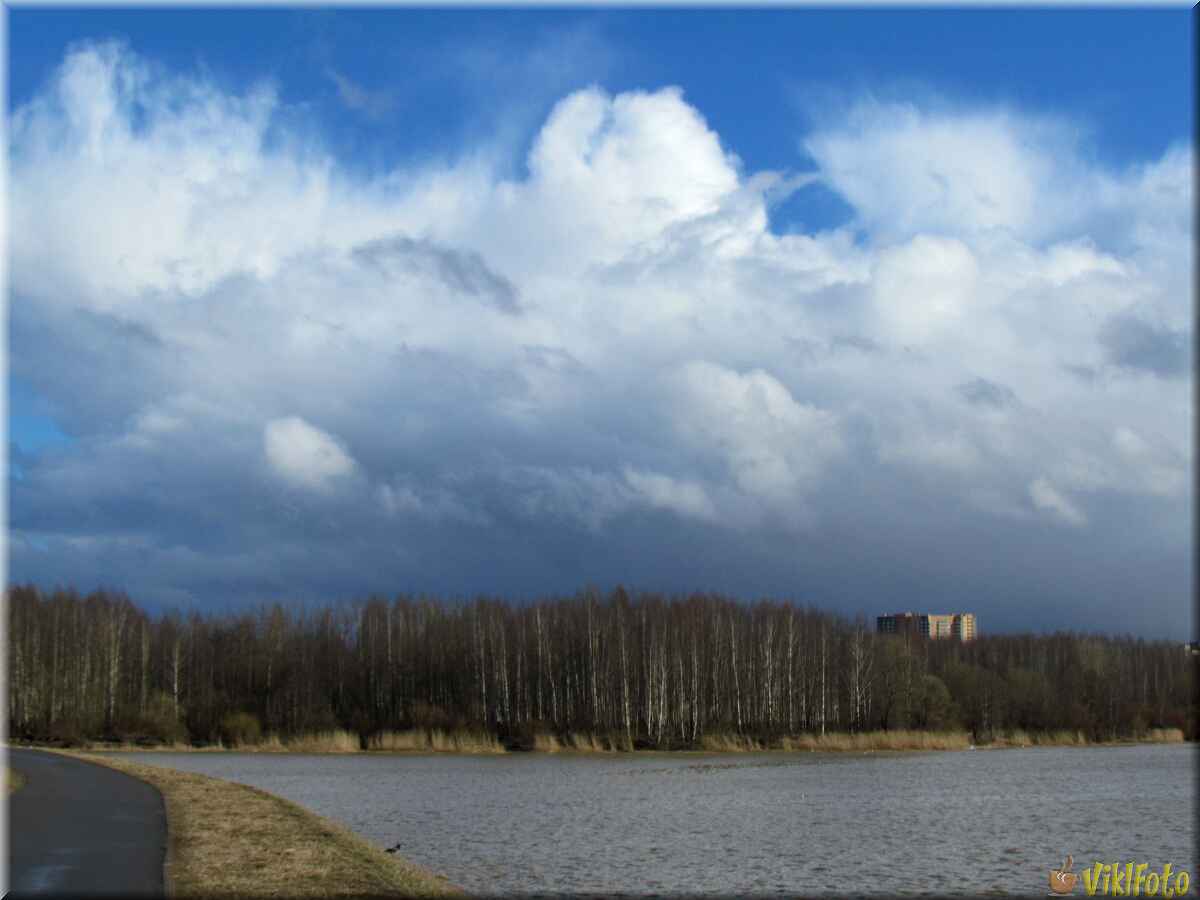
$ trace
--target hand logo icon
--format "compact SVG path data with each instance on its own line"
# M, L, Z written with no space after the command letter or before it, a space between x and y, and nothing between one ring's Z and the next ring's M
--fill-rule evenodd
M1053 893L1062 895L1069 894L1075 887L1078 877L1070 871L1073 863L1073 857L1068 855L1062 870L1051 870L1049 874L1049 886Z

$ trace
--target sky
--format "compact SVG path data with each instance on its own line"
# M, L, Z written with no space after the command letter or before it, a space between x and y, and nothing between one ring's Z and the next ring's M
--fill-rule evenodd
M406 593L527 599L597 587L790 599L852 616L903 610L976 612L981 632L1091 630L1183 639L1193 632L1193 27L1190 10L440 9L8 10L8 581L124 589L146 608L227 610Z

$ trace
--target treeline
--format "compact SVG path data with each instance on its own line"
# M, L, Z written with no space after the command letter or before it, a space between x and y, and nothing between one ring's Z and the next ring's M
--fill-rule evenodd
M708 593L681 597L594 591L522 605L487 599L459 603L404 596L299 610L276 604L240 614L147 615L122 594L18 586L6 593L9 729L12 738L71 742L92 739L205 744L271 734L283 738L339 729L357 733L366 747L372 735L402 729L468 729L496 736L511 746L530 746L533 734L601 733L624 747L698 747L705 735L744 735L767 741L806 733L965 729L980 743L1011 730L1081 732L1090 740L1136 738L1155 728L1176 728L1195 738L1195 660L1180 643L1076 634L984 636L968 644L875 634L872 625L784 602L747 603Z

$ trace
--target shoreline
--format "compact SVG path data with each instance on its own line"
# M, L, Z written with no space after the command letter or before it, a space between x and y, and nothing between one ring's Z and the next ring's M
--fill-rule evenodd
M313 897L342 896L465 897L467 893L443 876L382 850L344 826L320 816L298 804L262 790L212 777L74 750L50 750L64 755L117 770L150 784L161 793L166 809L168 844L164 868L167 897L198 897L215 895Z
M8 742L13 746L74 753L122 753L131 752L192 753L226 753L344 755L508 755L536 754L661 756L682 755L732 755L750 753L882 753L1016 749L1035 747L1114 747L1153 744L1189 744L1180 729L1152 729L1145 737L1098 741L1089 740L1080 732L1059 731L1044 733L1013 732L995 736L987 743L973 744L968 732L934 732L900 731L851 734L802 735L766 741L737 735L715 735L702 738L701 745L675 748L630 748L608 738L588 735L569 735L564 741L549 735L538 735L531 746L505 747L497 740L480 740L475 734L460 740L452 735L444 739L412 737L412 733L400 733L399 740L385 740L364 749L344 733L304 736L290 742L273 739L257 744L214 745L168 744L144 744L90 741L72 747L39 742Z

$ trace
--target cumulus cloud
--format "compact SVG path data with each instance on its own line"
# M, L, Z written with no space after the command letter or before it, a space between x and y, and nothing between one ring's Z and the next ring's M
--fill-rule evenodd
M1048 152L1061 150L1061 138L1048 124L1017 121L1004 112L958 114L926 111L911 104L866 102L855 105L843 121L806 139L805 145L831 187L847 199L869 225L881 226L901 234L974 232L995 228L1023 231L1033 225L1039 212L1038 192L1054 175ZM1043 153L1028 153L1025 140L1034 139Z
M1088 161L1083 128L1066 118L1025 114L1010 108L957 108L945 102L891 102L868 98L837 107L837 119L825 113L817 130L802 142L817 165L823 182L848 200L865 227L892 240L922 234L945 234L982 239L985 235L1006 234L1041 243L1066 238L1088 247L1099 244L1131 250L1188 233L1188 192L1178 193L1184 168L1190 164L1192 147L1179 145L1168 148L1162 157L1122 171L1103 168ZM1078 251L1058 255L1052 266L1058 272L1076 265L1084 255ZM1120 267L1119 261L1108 257L1101 267Z
M639 471L627 466L624 471L625 480L635 492L644 497L653 507L670 510L683 516L711 520L715 518L715 509L703 486L697 483L683 481L657 473Z
M785 385L769 373L758 369L743 374L710 362L694 361L684 365L671 375L674 425L681 438L697 457L716 459L734 487L760 504L789 504L799 502L805 491L819 478L823 465L842 448L836 415L828 411L797 402Z
M332 436L298 417L293 416L269 421L264 428L264 449L267 461L277 474L292 483L309 489L322 490L329 488L336 480L352 473L356 467L354 461Z
M976 294L979 268L973 253L962 241L921 235L905 243L888 248L880 254L873 277L874 299L882 329L895 343L918 344L958 331Z
M232 93L199 76L160 69L119 44L77 47L11 122L10 368L52 407L73 444L24 456L11 495L15 577L67 571L86 584L125 575L162 595L288 593L282 570L312 590L544 591L615 579L690 588L701 574L723 588L845 597L850 583L864 605L921 571L986 554L989 568L1084 605L1096 586L1048 553L1033 567L1023 530L1040 517L1065 524L1053 549L1063 559L1121 546L1135 518L1177 597L1190 557L1190 368L1191 146L1121 169L1094 164L1071 123L1003 111L852 102L804 137L813 171L750 172L679 87L610 93L598 86L565 94L536 128L521 176L474 148L367 177L290 128L280 92L267 82ZM852 226L809 234L774 232L767 210L782 195L818 181L853 207ZM981 589L974 571L947 577L951 592ZM863 580L865 552L878 581ZM999 580L978 595L1004 596Z

